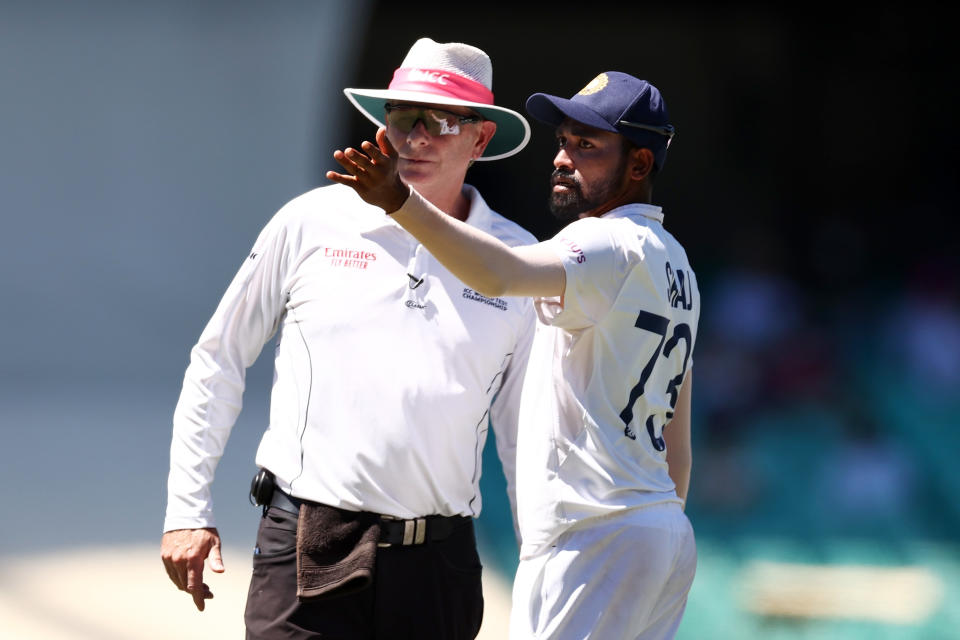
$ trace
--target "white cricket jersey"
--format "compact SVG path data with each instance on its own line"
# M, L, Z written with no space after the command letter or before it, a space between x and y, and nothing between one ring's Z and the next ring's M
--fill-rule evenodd
M633 204L615 209L601 217L577 220L548 242L562 259L566 275L565 296L536 300L538 322L524 389L517 449L518 512L524 557L549 544L572 523L611 512L661 502L680 502L668 472L662 431L671 416L684 375L691 365L700 306L695 277L682 247L662 226L663 214L658 206Z
M366 204L348 187L334 185L313 190L287 203L265 227L193 349L174 418L165 530L215 526L210 489L216 466L241 407L245 372L274 333L278 333L269 423L258 449L256 463L276 473L279 487L295 496L351 510L364 510L402 518L430 515L477 515L481 508L478 480L489 418L495 430L513 507L513 463L520 390L535 323L531 298L487 298L466 287L380 209ZM534 236L491 210L472 187L463 187L472 204L467 222L511 245L534 243Z

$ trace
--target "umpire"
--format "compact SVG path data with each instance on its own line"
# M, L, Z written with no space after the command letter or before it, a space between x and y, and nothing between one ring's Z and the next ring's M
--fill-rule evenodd
M401 227L342 185L313 189L287 204L265 227L193 350L174 418L166 520L161 553L169 578L202 609L212 594L201 576L206 558L215 573L223 570L210 493L215 468L241 406L245 372L274 333L278 334L269 426L259 446L252 495L264 508L258 532L245 617L248 639L307 638L369 639L384 638L471 639L478 634L482 617L481 569L472 524L480 509L480 462L489 423L493 426L513 505L514 456L520 388L536 321L529 298L486 298L467 288ZM345 89L353 105L386 130L403 157L401 174L439 209L512 245L534 243L534 236L492 210L463 179L472 161L507 157L525 147L530 129L523 116L493 104L491 60L473 46L422 39L415 42L386 90Z

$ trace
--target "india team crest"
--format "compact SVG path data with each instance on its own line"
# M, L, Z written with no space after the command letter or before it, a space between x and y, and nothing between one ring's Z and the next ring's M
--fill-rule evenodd
M607 86L609 79L606 73L602 73L589 82L577 95L591 95L602 90Z

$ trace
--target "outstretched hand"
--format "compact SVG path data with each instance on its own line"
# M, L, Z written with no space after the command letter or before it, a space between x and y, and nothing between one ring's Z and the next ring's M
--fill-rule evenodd
M361 151L349 147L344 151L338 150L334 151L334 159L348 172L344 174L328 171L325 176L330 180L353 188L364 201L381 208L388 214L400 208L406 200L410 192L409 187L401 179L398 172L398 155L387 137L385 128L380 127L376 135L377 146L367 140L361 143Z

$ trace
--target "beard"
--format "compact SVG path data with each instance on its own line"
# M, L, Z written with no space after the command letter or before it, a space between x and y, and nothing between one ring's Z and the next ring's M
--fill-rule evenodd
M582 180L570 168L557 168L551 175L551 189L558 183L558 179L562 178L567 190L558 193L551 190L548 204L550 211L557 220L563 223L568 223L577 219L583 214L596 209L613 199L619 190L621 181L627 166L627 157L624 153L615 169L604 181L586 188Z

